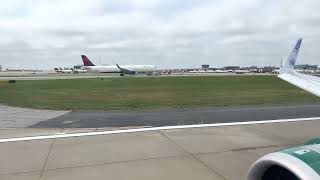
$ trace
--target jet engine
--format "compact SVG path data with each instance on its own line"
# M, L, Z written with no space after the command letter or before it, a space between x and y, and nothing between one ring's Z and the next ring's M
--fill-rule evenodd
M312 140L307 145L295 147L268 154L257 160L251 167L247 176L247 180L320 180L320 144L314 144Z

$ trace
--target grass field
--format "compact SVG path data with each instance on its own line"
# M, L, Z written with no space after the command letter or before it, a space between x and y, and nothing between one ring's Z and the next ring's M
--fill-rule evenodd
M158 77L134 78L130 77L120 78L90 79L61 80L18 81L14 84L0 82L0 103L16 106L46 109L98 110L135 109L174 107L195 107L253 105L288 104L305 103L313 103L320 102L318 98L283 81L273 76L208 76L204 77Z

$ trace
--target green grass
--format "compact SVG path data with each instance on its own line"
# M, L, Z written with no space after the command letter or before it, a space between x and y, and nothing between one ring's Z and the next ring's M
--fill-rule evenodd
M207 76L205 77L160 77L134 78L130 77L120 78L90 79L62 80L19 81L14 84L0 82L0 103L16 106L46 109L98 110L162 108L167 107L187 107L228 106L251 105L290 104L303 103L316 103L320 102L318 98L283 81L274 76Z

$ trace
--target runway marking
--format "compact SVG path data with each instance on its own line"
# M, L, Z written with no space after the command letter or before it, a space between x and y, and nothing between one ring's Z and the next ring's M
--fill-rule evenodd
M61 134L58 133L50 135L34 136L23 137L7 138L0 139L0 143L14 142L25 141L40 140L51 139L64 138L79 137L88 136L107 135L116 134L127 133L142 132L153 131L162 130L183 129L196 128L213 127L230 126L247 125L264 124L277 123L292 122L307 121L311 121L320 120L320 117L312 117L308 118L303 118L289 119L267 120L260 121L238 122L227 123L205 124L187 125L171 126L157 127L143 128L133 129L119 130L105 131L95 132L75 133L65 134L61 133Z

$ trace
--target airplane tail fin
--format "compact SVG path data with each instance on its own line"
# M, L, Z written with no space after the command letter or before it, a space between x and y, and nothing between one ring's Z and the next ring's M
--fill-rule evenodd
M81 55L81 56L84 66L95 66L89 59L89 57L88 59L86 55Z
M280 73L284 73L289 72L293 70L294 70L294 68L299 52L301 44L303 39L301 38L300 37L297 41L297 42L294 48L289 54L284 61L283 60L282 66L280 70Z

